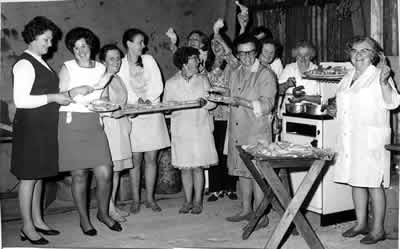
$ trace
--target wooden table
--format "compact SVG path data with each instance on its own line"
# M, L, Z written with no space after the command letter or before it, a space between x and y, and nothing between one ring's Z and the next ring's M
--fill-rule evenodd
M323 245L310 225L302 213L299 211L301 206L321 172L325 166L325 160L321 159L295 158L255 158L250 154L245 151L240 146L236 146L242 159L256 181L264 193L265 197L257 209L255 216L246 227L242 237L245 239L251 234L258 221L263 214L274 196L282 206L276 210L282 215L280 221L265 246L266 249L276 249L280 245L283 238L293 221L298 231L311 249L324 249ZM278 176L280 170L294 169L292 168L308 168L308 172L299 186L295 195L291 199L288 189L287 182Z

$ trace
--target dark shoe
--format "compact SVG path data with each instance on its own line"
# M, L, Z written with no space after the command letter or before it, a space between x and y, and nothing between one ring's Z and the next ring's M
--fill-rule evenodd
M136 214L139 213L140 209L140 202L132 202L130 209L130 211L132 214Z
M208 202L213 202L217 200L218 200L218 196L217 192L212 192L208 198L207 199Z
M88 236L96 236L97 234L97 230L93 228L86 231L84 229L82 225L80 223L80 227L83 233L84 234Z
M343 235L341 236L351 238L356 236L360 234L363 234L364 235L368 233L368 229L367 228L359 230L354 230L354 227L351 228L341 234Z
M161 212L162 210L158 205L156 202L146 202L145 205L146 208L150 208L153 210L151 211L157 212Z
M237 194L234 192L227 192L227 195L230 200L237 200L238 198Z
M265 215L258 223L254 229L254 231L256 231L263 228L267 227L269 224L269 218Z
M191 209L191 214L200 214L202 211L202 205L200 204L196 204L196 202L193 206L192 211Z
M58 235L61 233L57 230L52 229L48 230L43 229L36 227L35 226L35 230L38 232L42 233L42 234L51 236Z
M100 222L104 224L110 229L114 231L120 232L121 230L122 232L122 228L119 222L115 221L114 221L113 225L109 226L111 225L109 225L104 221L103 221L99 215L100 214L97 214L97 218Z
M185 202L181 208L180 207L179 213L183 213L184 214L189 213L189 211L191 211L193 207L193 205L194 204L190 203Z
M49 241L42 237L41 238L37 240L33 240L28 237L21 228L20 233L20 237L21 241L23 241L28 240L31 244L38 245L44 245L49 243Z
M360 240L360 243L363 244L376 244L377 242L385 240L386 238L385 234L376 237L371 234L367 234L364 238Z
M230 222L239 222L245 220L249 220L255 215L253 214L255 213L251 212L245 215L238 215L227 217L226 220Z

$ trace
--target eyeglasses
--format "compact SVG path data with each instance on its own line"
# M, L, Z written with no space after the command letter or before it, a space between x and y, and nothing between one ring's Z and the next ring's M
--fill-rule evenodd
M256 50L255 52L255 50L251 50L249 51L239 51L238 50L237 55L241 57L247 56L251 56L255 55Z
M352 48L350 49L349 50L349 54L353 55L358 53L358 54L362 55L366 55L374 52L373 51L372 49L364 48L359 50Z

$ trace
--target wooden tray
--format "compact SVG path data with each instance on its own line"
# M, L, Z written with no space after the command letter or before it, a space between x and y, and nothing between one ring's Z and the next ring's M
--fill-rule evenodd
M150 113L165 112L177 110L196 108L199 108L205 105L207 101L203 99L197 99L199 100L187 101L182 101L180 102L178 101L162 103L152 104L129 104L121 110L121 114L124 115L133 115Z

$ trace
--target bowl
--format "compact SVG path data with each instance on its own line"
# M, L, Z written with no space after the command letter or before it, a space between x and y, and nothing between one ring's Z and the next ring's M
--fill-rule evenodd
M285 105L285 109L287 113L304 113L305 111L305 107L303 103L286 103Z
M306 103L304 104L305 108L305 113L312 115L327 115L326 107L322 112L321 109L322 105L319 105L311 103Z

